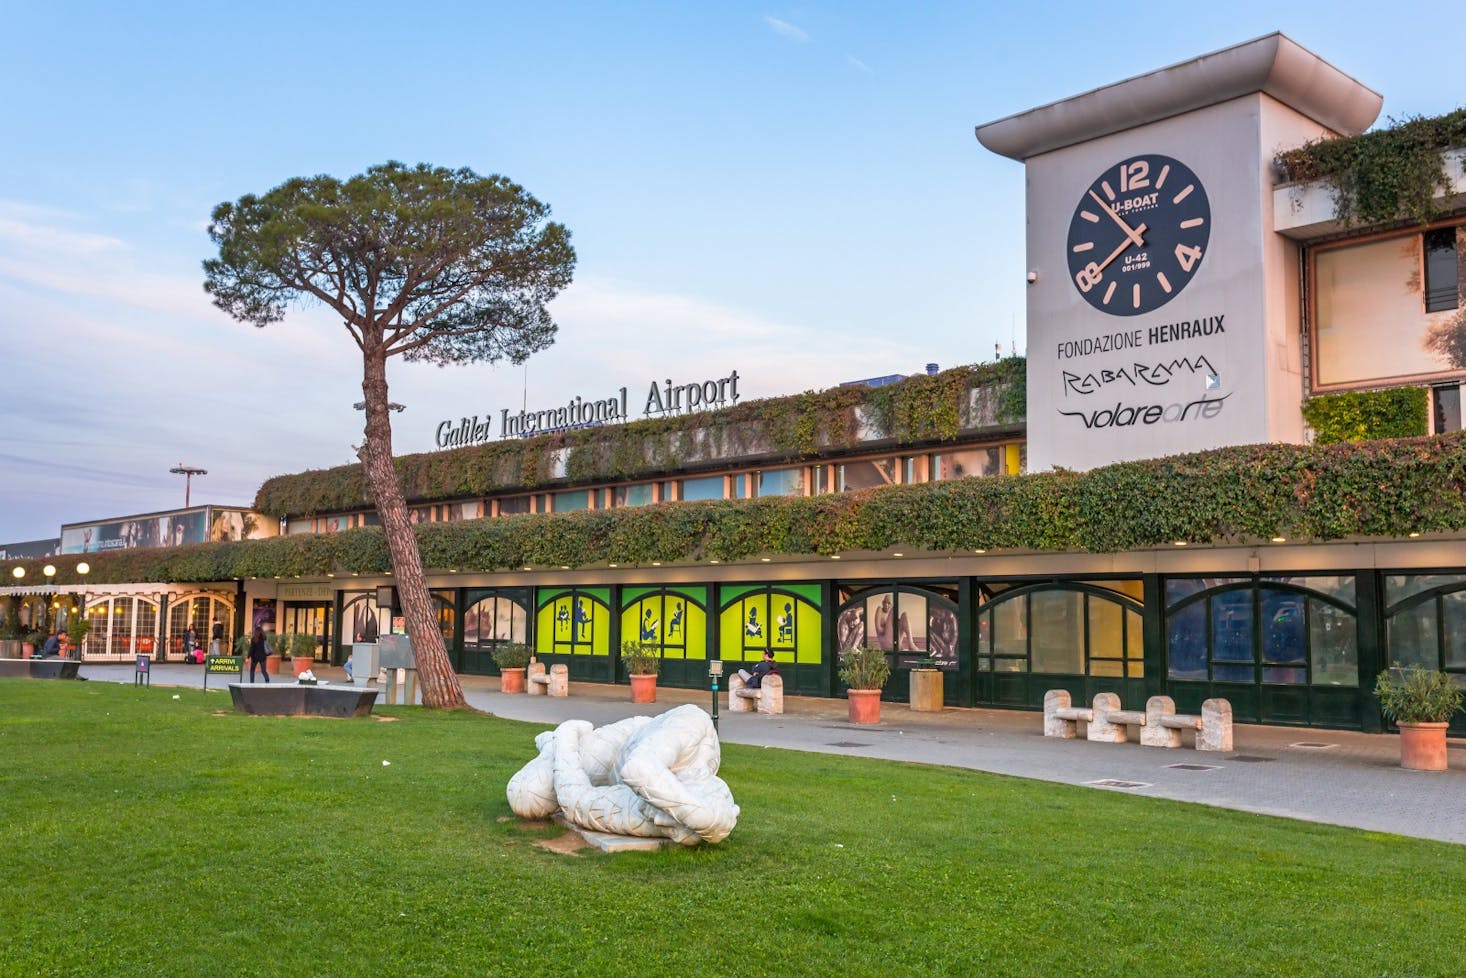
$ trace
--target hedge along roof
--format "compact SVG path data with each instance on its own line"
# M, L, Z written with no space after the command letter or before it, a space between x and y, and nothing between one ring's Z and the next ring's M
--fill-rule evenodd
M515 568L709 560L742 561L765 555L814 556L904 546L935 553L974 549L1106 553L1165 546L1176 540L1213 546L1262 541L1281 535L1298 542L1391 537L1466 530L1466 434L1317 446L1264 445L1235 447L1154 460L1120 463L1083 473L1065 471L887 487L845 494L666 504L655 506L417 525L425 566L473 572ZM382 574L391 569L384 538L377 528L85 556L92 566L88 584L141 581L199 582L350 573ZM75 581L74 558L56 558L59 587ZM21 563L34 575L45 561L8 561L0 574Z
M1276 155L1275 162L1285 182L1325 181L1332 189L1339 219L1347 225L1392 223L1400 220L1423 225L1439 215L1438 194L1449 194L1456 174L1449 172L1444 150L1466 148L1466 107L1438 116L1392 120L1389 127L1351 136L1321 139Z
M918 375L881 388L843 387L745 403L721 410L543 435L398 457L396 462L408 500L418 503L474 497L548 485L622 480L678 470L699 463L729 463L747 457L807 458L829 450L853 449L868 443L872 427L879 437L912 442L952 440L965 431L1021 424L1025 414L1026 361L1012 357L993 364L957 367L934 376ZM308 516L369 508L373 505L360 464L272 477L258 491L253 508L273 517ZM554 475L556 460L564 461L564 478Z

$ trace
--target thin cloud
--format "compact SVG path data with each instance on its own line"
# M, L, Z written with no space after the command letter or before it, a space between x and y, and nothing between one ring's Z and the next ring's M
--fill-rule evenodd
M847 64L859 71L868 75L873 74L873 70L864 62L852 55L846 55Z
M764 20L767 26L776 33L784 37L800 42L808 41L809 37L805 31L786 21L772 16L765 16Z

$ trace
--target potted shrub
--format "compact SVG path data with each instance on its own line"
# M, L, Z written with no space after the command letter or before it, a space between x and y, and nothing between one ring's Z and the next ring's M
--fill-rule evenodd
M660 647L635 640L628 640L622 643L621 658L627 669L632 695L632 703L649 703L656 701L656 682L661 663Z
M265 669L267 673L273 675L278 673L285 653L289 647L289 637L283 633L271 631L265 634L267 650Z
M498 646L491 651L492 657L500 671L501 679L501 693L524 693L526 688L526 670L531 654L529 647L518 643L507 643Z
M235 639L232 654L247 659L251 642L250 635L246 634L242 634Z
M942 710L944 703L944 676L935 659L927 656L918 660L915 666L909 673L910 685L909 697L911 710L921 712L936 712Z
M862 646L841 654L838 677L848 686L847 692L850 722L858 724L874 724L880 721L880 700L881 692L890 674L890 666L885 652L878 648Z
M1401 766L1413 770L1439 771L1447 769L1446 734L1450 718L1462 706L1463 692L1451 676L1439 671L1413 667L1389 669L1378 676L1374 691L1384 715L1396 723L1400 730Z
M317 644L316 638L313 634L299 633L289 634L289 651L292 658L292 665L294 676L299 677L302 673L313 669Z
M22 639L22 658L29 658L34 655L36 647L42 643L46 638L45 634L39 631L32 630L27 632Z
M82 644L92 628L92 624L83 614L72 614L67 623L66 630L70 648L70 652L74 652L76 658L80 661Z

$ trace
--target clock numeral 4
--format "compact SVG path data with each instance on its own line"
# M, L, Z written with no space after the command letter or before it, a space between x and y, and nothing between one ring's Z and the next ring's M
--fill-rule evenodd
M1075 275L1075 282L1081 292L1087 293L1102 280L1103 272L1096 262L1090 262Z
M1202 248L1178 244L1175 249L1175 256L1182 269L1187 272L1191 271L1202 256Z
M1147 187L1151 184L1148 177L1149 169L1148 163L1143 160L1137 160L1125 165L1121 165L1119 179L1121 192L1128 192Z

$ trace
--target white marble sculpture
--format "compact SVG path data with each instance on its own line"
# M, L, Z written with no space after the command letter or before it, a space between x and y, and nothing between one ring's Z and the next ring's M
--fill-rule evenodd
M589 830L623 835L671 839L687 846L724 840L735 826L739 810L726 783L716 776L720 761L720 745L708 713L689 703L654 718L634 717L595 729L588 721L571 720L535 737L540 754L511 778L506 790L511 809L522 818L544 818L561 811L570 824Z

